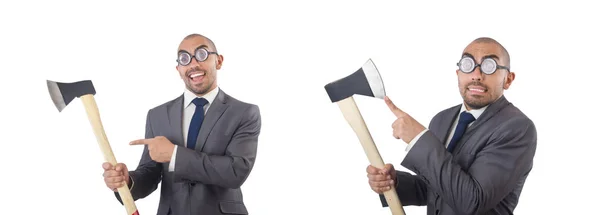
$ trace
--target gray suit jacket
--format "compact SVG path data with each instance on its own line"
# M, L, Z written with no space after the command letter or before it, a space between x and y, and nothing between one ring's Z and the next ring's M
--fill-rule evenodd
M156 190L160 182L161 186L160 200L157 215L171 214L178 215L194 215L249 214L243 202L242 192L240 188L250 173L256 157L258 139L261 127L261 118L258 106L237 100L220 90L207 112L200 130L195 150L186 148L183 143L182 121L183 115L183 95L149 110L146 123L146 138L152 138L156 136L165 136L173 143L180 146L177 151L174 172L168 172L169 163L158 163L150 159L146 145L138 166L134 171L130 171L130 176L133 182L131 190L134 200L144 198ZM118 200L122 203L118 193L114 193Z
M460 110L460 104L440 112L430 122L429 129L414 145L401 164L417 174L415 176L405 172L397 171L397 183L396 190L404 206L412 205L427 206L428 215L440 214L447 215L513 214L526 179L532 168L537 142L536 128L531 120L503 96L488 107L482 114L466 131L453 153L447 151L444 144L452 125ZM381 198L383 205L387 206L385 198Z

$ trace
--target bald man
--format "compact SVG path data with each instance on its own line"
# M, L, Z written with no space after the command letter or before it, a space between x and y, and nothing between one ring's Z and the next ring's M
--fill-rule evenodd
M393 136L408 144L406 148L407 154L400 164L417 175L395 170L392 164L386 164L385 169L378 169L372 166L367 167L368 179L372 190L379 194L384 208L388 205L381 193L392 188L396 190L403 205L427 206L427 215L478 215L497 214L508 215L513 213L527 177L532 168L537 142L536 129L533 122L503 95L503 91L508 90L516 75L510 71L510 57L505 48L494 39L483 37L473 41L464 49L456 71L459 91L463 99L462 103L444 110L435 115L427 128L396 106L389 98L385 98L386 103L397 119L393 124Z
M196 214L211 215L234 214L248 214L240 188L252 170L256 156L258 139L261 128L261 117L258 106L237 100L220 89L217 84L217 71L221 68L224 57L218 53L215 44L208 38L199 34L191 34L183 39L177 50L177 70L185 86L184 92L174 99L149 110L146 121L145 139L131 141L130 145L144 145L143 153L138 166L134 171L129 171L125 164L120 163L114 166L109 163L103 163L105 184L114 192L118 200L122 203L116 189L122 186L129 186L134 200L147 197L161 184L160 200L157 215L189 215Z

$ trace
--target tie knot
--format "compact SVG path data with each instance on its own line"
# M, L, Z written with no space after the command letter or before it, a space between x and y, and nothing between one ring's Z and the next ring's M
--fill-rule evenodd
M475 119L473 115L472 114L465 111L461 113L459 119L459 123L464 123L468 124L474 121L475 121Z
M198 98L193 99L193 101L192 102L196 105L197 109L198 107L202 107L208 103L208 101L204 98L196 97Z

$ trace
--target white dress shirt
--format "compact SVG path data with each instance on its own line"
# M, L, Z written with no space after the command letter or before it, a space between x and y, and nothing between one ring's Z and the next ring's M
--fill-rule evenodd
M183 111L183 116L182 125L184 145L187 146L187 139L189 127L190 124L195 111L196 105L191 101L197 97L194 93L190 91L186 88L184 92ZM204 114L205 114L216 97L219 91L219 87L216 88L201 97L204 98L209 102L204 107ZM174 171L175 167L176 153L178 149L178 145L175 145L169 166L169 170L170 172Z
M475 120L483 113L488 106L482 107L484 108L469 110L471 111L467 110L463 102L460 111L458 115L455 119L454 121L448 137L445 143L445 147L448 147L449 144L452 138L451 138L454 134L458 121L460 114L464 111L466 111L470 113L474 116ZM425 130L421 132L410 142L406 148L406 152L408 152L425 132L429 130L428 129L427 127ZM474 121L468 125L468 127L472 125Z

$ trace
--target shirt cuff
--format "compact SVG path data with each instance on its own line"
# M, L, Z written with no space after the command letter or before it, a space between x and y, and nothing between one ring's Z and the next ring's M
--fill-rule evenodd
M134 181L132 177L130 176L129 175L129 180L131 184L131 186L127 185L129 184L124 185L129 187L129 191L133 191L132 190L134 186ZM116 193L118 193L118 191L113 191Z
M169 172L173 172L175 167L175 162L178 146L179 145L175 145L171 159L169 163Z
M132 177L130 175L129 178L131 182L131 187L129 188L130 192L133 188L134 186L134 181Z
M407 152L411 151L410 150L414 145L420 138L424 133L428 131L427 127L426 129L421 132L411 140L411 141L408 145L405 150Z

